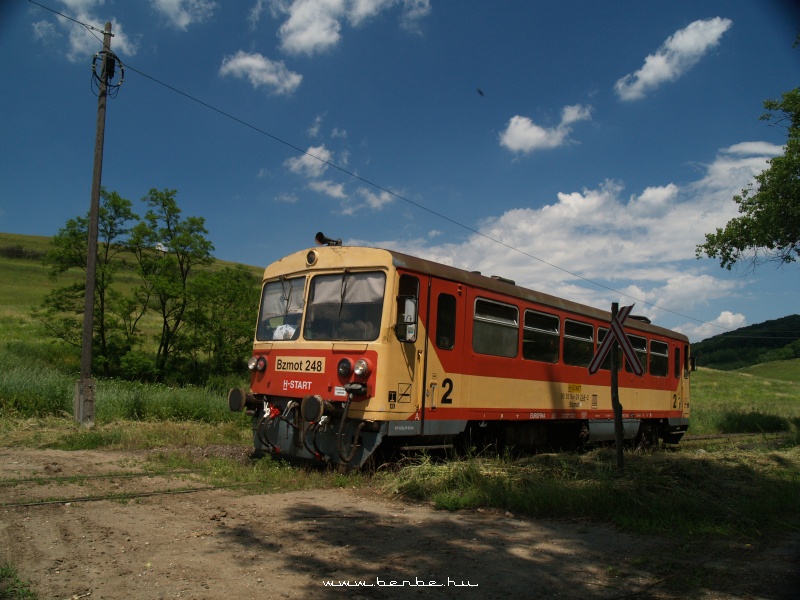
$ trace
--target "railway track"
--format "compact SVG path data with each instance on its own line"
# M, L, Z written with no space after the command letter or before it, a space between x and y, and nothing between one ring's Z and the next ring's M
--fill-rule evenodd
M767 440L771 440L780 439L785 436L787 432L770 432L768 433L761 432L757 433L728 433L720 434L698 435L692 435L686 434L680 444L698 441L717 440L725 440L748 439L759 438Z
M152 490L126 490L110 493L101 493L78 496L61 496L42 499L30 499L7 502L0 502L0 509L80 503L106 500L119 501L148 497L195 493L226 489L233 489L262 486L263 482L219 485L191 485ZM158 477L166 478L190 475L199 475L197 471L181 469L170 471L152 471L137 473L114 473L87 475L65 475L46 477L10 478L0 480L0 488L11 488L33 484L39 486L81 484L86 482L107 480L112 481L120 479L127 480Z
M11 486L26 483L69 483L73 482L97 479L111 479L122 478L127 479L145 477L150 477L181 474L196 474L198 472L184 469L169 471L154 471L135 473L113 473L89 475L68 475L49 477L14 478L0 479L0 487L5 486Z
M0 501L0 510L4 509L105 501L125 501L141 498L207 492L218 490L253 488L264 486L264 482L256 482L236 484L206 485L200 480L186 480L187 477L202 475L199 471L186 469L135 472L116 472L100 474L71 474L0 479L0 498L13 494L2 494L2 491L27 486L49 488L51 493L57 488L70 485L89 486L98 482L112 482L119 480L132 482L138 479L153 478L161 478L165 480L167 488L151 489L143 489L141 485L131 485L129 489L124 489L77 495L51 495L45 498L14 498L9 501ZM773 442L781 440L786 434L780 433L738 433L695 435L686 435L677 449L690 448L694 445L716 440L723 440L731 443L759 441ZM169 484L176 479L183 479L186 484L175 486Z

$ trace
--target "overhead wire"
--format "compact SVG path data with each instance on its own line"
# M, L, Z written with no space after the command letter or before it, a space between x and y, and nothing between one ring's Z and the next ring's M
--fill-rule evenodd
M729 328L684 314L634 296L574 272L536 256L456 220L425 205L414 201L385 187L355 173L329 160L317 156L302 148L206 102L158 79L120 60L120 65L177 94L298 152L322 163L350 177L467 231L510 250L589 284L650 307L700 324L710 326L728 332L735 331ZM72 18L32 0L27 1L85 27L94 35L93 31L103 31L95 27Z
M258 127L160 80L126 63L127 69L140 75L190 100L292 149L324 164L348 176L452 224L485 239L587 283L651 307L701 324L713 326L726 331L731 329L683 314L631 295L586 277L536 256L463 223L420 203L410 199L351 171L327 159L319 157L300 147Z
M93 31L97 31L101 33L105 33L103 29L97 27L78 20L37 2L33 0L28 0L28 2L53 13L63 18L85 27L90 33Z

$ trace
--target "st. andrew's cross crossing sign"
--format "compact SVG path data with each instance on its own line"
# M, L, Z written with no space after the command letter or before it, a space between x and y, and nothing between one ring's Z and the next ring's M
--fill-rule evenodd
M610 324L610 330L607 334L588 367L590 374L595 374L598 370L608 355L615 340L620 344L627 361L630 369L635 375L640 376L643 374L644 370L627 336L624 331L623 324L632 310L634 305L622 307Z

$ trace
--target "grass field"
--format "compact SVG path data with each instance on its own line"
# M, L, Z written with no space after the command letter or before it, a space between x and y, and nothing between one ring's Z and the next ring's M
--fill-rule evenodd
M345 485L370 486L380 493L398 493L448 509L491 507L528 515L609 522L628 529L691 537L761 535L775 527L800 528L800 360L766 364L735 373L702 369L692 374L691 436L746 433L762 434L749 438L683 442L676 450L627 451L625 476L617 476L613 450L599 447L582 453L544 454L523 458L471 455L439 461L426 456L370 474L340 475L332 471L299 469L270 459L245 465L233 460L193 458L187 449L214 446L250 447L250 424L244 416L227 411L223 381L216 389L167 387L114 380L98 380L95 427L89 430L72 423L72 396L78 372L78 351L48 342L40 325L28 313L51 288L45 268L34 259L0 259L0 329L0 446L73 449L162 449L153 458L168 464L189 462L215 483L238 482L245 478L269 478L274 490ZM0 248L30 237L0 234ZM231 388L244 384L244 371L240 380L229 382ZM46 245L46 237L34 242Z
M800 383L760 377L746 372L719 371L708 369L701 369L692 374L692 415L690 429L692 435L728 433L796 432L800 426ZM794 364L794 368L800 368L800 361L782 361Z
M738 370L739 373L754 375L765 379L800 383L800 359L792 359L794 360L775 361L752 366Z

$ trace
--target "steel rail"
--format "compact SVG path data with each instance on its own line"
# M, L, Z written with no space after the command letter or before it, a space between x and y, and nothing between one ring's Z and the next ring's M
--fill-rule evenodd
M198 488L185 488L173 489L149 492L122 492L100 496L90 496L70 498L51 499L47 500L22 502L0 504L0 509L7 508L44 506L59 504L67 505L66 504L107 500L124 500L164 495L171 495L192 493L217 490L222 489L232 489L264 485L264 482L251 483L217 486L209 486Z
M64 475L52 477L41 477L0 479L0 486L11 486L23 483L68 483L74 481L81 481L93 479L135 478L139 477L168 476L174 474L199 474L199 471L183 470L177 470L175 471L165 471L161 472L157 471L137 473L125 473L89 475Z

